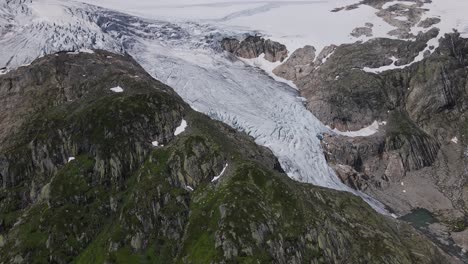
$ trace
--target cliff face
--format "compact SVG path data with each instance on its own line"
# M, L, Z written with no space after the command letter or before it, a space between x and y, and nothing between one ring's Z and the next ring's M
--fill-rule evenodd
M386 77L385 73L378 75L361 70L366 67L375 68L394 63L391 58L398 58L395 63L396 66L409 64L424 48L428 40L438 36L438 29L433 29L418 37L417 41L412 42L408 41L388 39L373 39L363 43L345 44L338 47L334 46L327 47L320 53L316 60L311 62L314 70L301 78L293 79L301 90L301 94L307 99L307 107L321 120L326 124L344 131L349 130L356 130L369 125L376 120L385 120L388 110L392 111L404 105L407 90L411 76L405 70L400 74ZM279 75L286 78L289 76Z
M359 198L348 194L294 182L285 175L269 150L256 145L251 138L190 109L170 88L151 78L131 58L100 51L90 54L58 54L42 58L30 65L0 76L1 111L0 200L0 263L224 263L228 262L303 263L445 263L449 260L436 247L407 225L378 214Z
M225 51L232 53L237 56L243 58L247 59L251 59L256 58L263 54L265 59L271 62L281 62L288 57L288 51L285 45L268 39L266 41L264 38L257 36L249 36L241 41L237 39L229 38L222 39L221 46Z

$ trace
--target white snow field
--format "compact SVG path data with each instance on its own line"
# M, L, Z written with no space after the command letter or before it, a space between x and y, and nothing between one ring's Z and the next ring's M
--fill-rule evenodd
M7 3L0 0L0 68L5 66L10 69L29 63L38 57L59 51L76 51L90 49L102 49L118 52L128 52L155 78L173 87L179 95L195 109L251 135L257 143L271 149L288 175L296 180L335 189L349 191L361 196L380 212L384 212L380 203L365 195L357 192L342 184L325 160L317 134L331 131L305 108L297 90L285 83L277 81L256 66L271 72L271 66L261 60L241 61L220 51L218 43L224 36L257 31L287 44L290 51L309 43L319 49L326 45L357 41L348 37L352 29L367 22L375 23L376 35L383 36L393 28L375 16L375 10L365 5L351 11L329 13L331 9L353 3L349 0L301 1L234 1L226 2L211 0L164 0L160 1L88 0L83 1L133 14L129 15L77 2L57 0L34 0L30 3L18 0ZM436 5L440 0L433 0L437 13L450 12ZM449 23L467 24L462 20L451 18ZM455 5L460 3L455 0L450 0Z
M265 0L261 1L239 0L143 0L138 2L125 0L77 0L84 2L147 18L181 22L192 21L220 26L225 29L234 30L255 31L286 45L291 52L306 45L313 45L317 51L321 51L323 47L334 44L352 43L358 41L366 41L371 37L364 37L355 38L349 35L354 28L363 26L367 23L373 23L373 38L379 37L394 38L386 33L396 28L384 21L376 15L376 9L366 5L360 5L357 9L337 12L330 12L331 10L360 2L360 0ZM432 0L432 3L426 3L421 7L428 9L423 19L427 17L438 17L443 19L437 27L441 28L441 33L451 32L455 28L468 36L468 18L465 14L468 10L468 1L462 0ZM412 6L415 2L407 1L393 1L385 4L382 8L388 8L397 3ZM418 27L413 27L413 33L428 30Z

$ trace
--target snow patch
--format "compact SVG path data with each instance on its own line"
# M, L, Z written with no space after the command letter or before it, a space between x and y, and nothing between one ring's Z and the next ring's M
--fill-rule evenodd
M92 50L87 48L84 48L74 51L67 52L67 54L72 55L77 55L81 53L93 54L96 53Z
M452 142L456 144L458 144L458 139L459 138L455 137L451 139L451 143Z
M186 188L190 191L194 191L194 189L190 186L186 186Z
M295 89L298 90L297 86L291 81L280 77L273 73L274 69L282 64L283 63L279 61L275 62L271 62L265 59L265 54L263 53L257 58L249 59L239 58L240 60L249 65L255 67L262 69L264 71L271 77L275 80L289 85L290 86ZM287 60L286 58L285 61Z
M375 121L369 126L361 129L357 131L349 131L343 132L335 128L332 131L337 134L349 137L365 137L370 136L378 132L379 127L382 126L386 125L386 121L380 122Z
M174 133L175 136L177 136L182 133L184 132L187 127L187 123L186 120L182 119L181 123L176 129Z
M323 65L334 53L334 51L330 52L326 57L324 57L321 61Z
M85 48L81 49L78 51L82 53L94 54L95 52L93 50Z
M152 144L154 147L158 147L159 146L159 142L157 141L153 141Z
M385 3L382 7L382 9L388 9L388 8L398 4L410 6L412 6L416 4L415 2L407 1L392 1Z
M212 180L212 182L214 182L218 180L225 172L226 168L228 167L228 163L226 163L221 172L218 176L215 176Z
M390 58L392 61L393 62L389 65L384 66L377 68L373 68L365 67L364 66L363 71L371 73L380 73L388 70L399 69L403 68L410 65L396 66L395 64L398 60L399 59L393 56Z
M76 159L74 158L76 157L69 157L68 160L68 162L70 162Z
M118 86L116 87L110 88L111 91L116 93L120 93L124 92L124 89L122 87Z
M393 19L401 21L408 21L408 18L405 16L397 16L393 18Z

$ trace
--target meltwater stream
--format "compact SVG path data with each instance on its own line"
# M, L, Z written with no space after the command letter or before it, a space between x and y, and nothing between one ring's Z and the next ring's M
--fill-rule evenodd
M364 194L353 190L342 183L327 163L316 135L329 130L312 114L306 109L296 90L283 83L276 81L260 70L230 56L220 51L218 41L224 36L236 32L227 32L210 26L191 23L186 23L177 25L169 22L148 20L82 4L67 6L66 2L57 1L61 7L66 8L66 15L73 16L73 24L64 24L57 33L57 27L48 25L46 19L39 20L40 24L23 27L17 41L28 40L28 50L17 50L21 43L15 43L17 37L10 35L5 50L15 51L11 61L29 62L44 53L52 53L58 51L63 47L96 48L95 41L83 40L75 35L88 31L99 37L98 48L115 51L117 43L120 48L131 55L155 78L174 88L178 94L196 110L206 114L254 137L256 142L271 149L288 175L296 180L334 189L348 191L362 197L379 212L384 213L383 205ZM38 51L32 51L31 48L37 39ZM56 45L58 39L66 39L64 45ZM31 30L33 37L29 39L27 30ZM81 32L74 32L78 27Z

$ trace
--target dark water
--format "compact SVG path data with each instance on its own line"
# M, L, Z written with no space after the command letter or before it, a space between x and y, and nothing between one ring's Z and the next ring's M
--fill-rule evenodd
M410 223L417 228L422 228L426 227L431 224L437 222L432 213L425 209L419 208L412 211L412 212L401 217L399 219Z
M425 209L419 208L418 209L412 210L412 212L401 217L399 219L407 222L423 233L428 237L448 254L456 257L464 263L468 263L468 255L463 253L459 247L451 240L445 241L448 243L441 243L438 237L429 231L427 227L431 224L439 221L434 217L432 213Z

